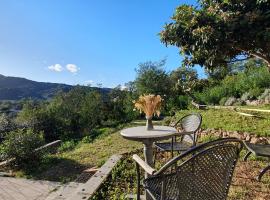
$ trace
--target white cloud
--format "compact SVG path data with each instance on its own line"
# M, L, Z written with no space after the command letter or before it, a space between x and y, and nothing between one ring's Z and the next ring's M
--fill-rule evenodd
M121 90L127 90L127 86L121 86Z
M55 65L48 66L48 69L52 71L59 72L63 71L63 67L59 64L55 64Z
M74 64L67 64L66 67L67 70L72 73L75 74L81 69L79 68Z
M84 82L86 83L84 84L89 85L91 85L95 82L92 80L88 80Z

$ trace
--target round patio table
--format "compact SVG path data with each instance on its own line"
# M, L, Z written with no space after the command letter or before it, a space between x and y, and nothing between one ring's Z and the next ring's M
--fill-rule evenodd
M177 133L177 131L175 128L167 126L154 126L154 130L146 130L146 126L137 126L139 127L135 127L124 129L119 133L125 138L125 139L142 142L144 145L144 152L145 162L152 167L154 167L153 164L153 142L161 140L169 139Z

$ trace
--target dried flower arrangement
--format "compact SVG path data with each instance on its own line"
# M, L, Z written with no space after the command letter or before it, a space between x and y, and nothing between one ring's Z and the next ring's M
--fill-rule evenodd
M137 101L133 101L135 108L136 109L140 111L140 112L144 112L146 116L146 118L150 118L154 115L156 114L158 116L160 115L161 105L163 100L160 95L156 95L151 94L147 95L141 95Z

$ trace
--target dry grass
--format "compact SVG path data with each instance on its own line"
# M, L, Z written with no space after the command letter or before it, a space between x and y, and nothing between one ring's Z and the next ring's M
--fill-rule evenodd
M270 198L270 172L264 175L261 182L258 182L255 178L259 173L259 172L266 164L266 162L258 161L248 161L246 162L240 161L237 166L235 173L234 172L233 182L230 189L229 195L229 199L232 200L269 200Z

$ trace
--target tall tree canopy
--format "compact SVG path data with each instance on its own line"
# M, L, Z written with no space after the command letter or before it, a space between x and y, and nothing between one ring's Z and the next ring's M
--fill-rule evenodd
M137 74L135 81L136 91L137 89L138 94L152 94L167 95L171 88L170 80L168 75L164 68L163 68L166 62L166 60L162 60L159 62L151 62L151 61L139 64L138 68L135 69Z
M198 0L199 6L185 5L179 6L176 10L171 23L165 25L164 30L160 32L161 41L167 45L174 45L180 48L180 53L185 56L184 64L192 66L198 64L205 67L209 70L213 70L214 68L225 67L230 63L243 58L256 57L265 61L270 69L270 0Z

